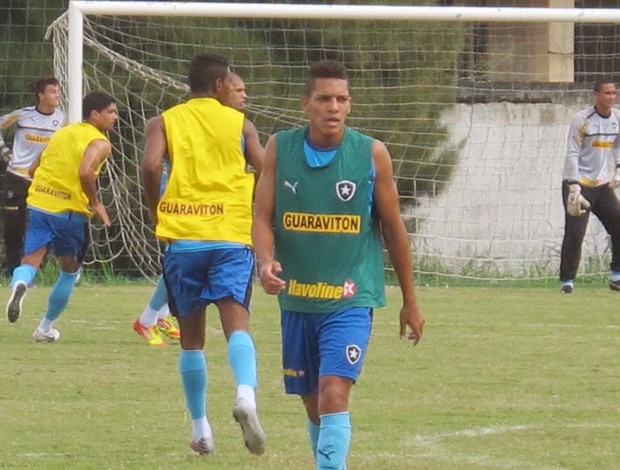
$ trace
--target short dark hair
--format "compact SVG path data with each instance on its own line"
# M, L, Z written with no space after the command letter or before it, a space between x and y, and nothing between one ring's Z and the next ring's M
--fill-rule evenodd
M311 65L308 71L307 77L304 90L304 95L309 96L313 91L316 79L327 78L339 79L346 80L349 85L349 77L345 66L341 62L334 60L322 60Z
M92 111L96 111L100 112L111 104L115 103L115 99L110 95L104 92L95 91L89 93L84 96L82 104L82 116L83 120L88 120Z
M31 84L31 89L35 97L36 102L39 103L39 94L44 92L46 87L49 85L59 86L59 82L57 78L53 77L45 77L37 80Z
M203 53L195 56L190 63L188 76L190 89L192 93L208 93L215 84L218 79L225 79L229 73L229 64L226 58L220 55Z
M610 84L614 84L616 83L612 80L608 79L600 79L595 82L593 90L595 92L600 92L603 85Z

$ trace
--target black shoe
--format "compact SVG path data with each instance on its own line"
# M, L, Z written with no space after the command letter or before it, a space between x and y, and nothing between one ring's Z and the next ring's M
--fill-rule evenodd
M616 281L610 280L608 286L609 284L609 288L614 291L620 291L620 280Z
M6 312L8 321L14 323L20 318L23 303L27 290L27 285L23 282L17 282L13 287L11 295L7 304Z
M574 287L573 286L569 284L564 284L566 285L562 285L560 292L563 294L572 294L574 289ZM620 284L619 282L617 289L620 290Z

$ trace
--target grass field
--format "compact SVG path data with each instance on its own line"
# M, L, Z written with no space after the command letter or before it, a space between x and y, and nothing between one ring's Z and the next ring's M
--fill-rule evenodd
M354 388L352 402L353 439L348 464L349 470L380 469L620 469L620 296L602 287L581 289L571 296L561 296L556 289L447 288L419 288L418 293L427 321L425 337L416 349L398 339L396 290L389 293L389 308L377 311L369 355L361 379ZM259 356L259 408L268 439L267 453L259 458L247 453L231 413L234 391L223 336L209 332L206 347L209 370L208 413L215 433L216 453L206 459L194 454L189 447L190 428L177 372L178 344L159 350L147 347L130 327L150 296L152 286L129 285L121 286L80 286L75 292L69 307L56 325L63 335L57 344L37 344L30 338L45 305L49 287L30 289L21 320L14 325L0 319L0 468L83 469L201 468L226 469L313 469L305 429L305 420L299 399L283 394L280 371L279 319L275 300L257 288L253 304L252 326ZM210 325L219 326L215 310L209 310ZM7 301L8 289L3 286L2 305Z

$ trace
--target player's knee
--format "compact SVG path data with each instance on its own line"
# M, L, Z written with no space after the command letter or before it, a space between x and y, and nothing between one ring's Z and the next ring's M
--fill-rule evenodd
M335 376L322 376L319 382L319 413L321 414L342 412L348 410L348 405L350 390L353 382L349 379Z

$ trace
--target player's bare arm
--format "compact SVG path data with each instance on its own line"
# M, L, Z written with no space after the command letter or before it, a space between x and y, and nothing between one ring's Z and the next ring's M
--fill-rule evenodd
M110 143L106 140L97 139L91 142L84 151L84 156L79 171L80 178L82 189L88 198L90 206L94 213L98 215L106 226L110 226L110 221L107 212L105 208L99 199L97 192L97 169L106 159L110 155L112 148Z
M262 173L265 150L261 144L259 138L255 125L249 120L245 118L243 126L243 133L245 141L245 153L248 163L250 163L254 169L257 179Z
M375 207L381 223L381 228L386 247L399 282L403 299L403 303L400 313L400 336L412 340L416 345L423 335L424 319L418 305L414 287L410 250L406 228L400 216L398 192L394 181L391 158L386 147L382 142L374 140L372 154L375 167Z
M160 115L149 120L146 125L145 132L145 142L144 146L143 159L141 163L141 175L146 203L153 223L157 225L157 206L159 201L163 159L167 152L167 145L163 122Z
M276 146L275 139L273 135L268 141L265 151L265 157L263 169L256 188L255 207L252 229L253 243L257 258L258 272L262 287L269 294L276 294L285 288L285 282L277 276L282 270L280 263L273 258L275 242L273 223L275 200L275 174Z

